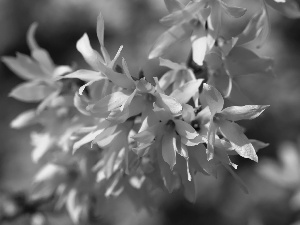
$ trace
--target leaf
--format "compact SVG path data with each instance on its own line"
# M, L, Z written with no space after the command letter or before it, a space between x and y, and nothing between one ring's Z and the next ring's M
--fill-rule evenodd
M100 12L97 18L97 35L99 42L101 46L104 46L104 21L103 16Z
M199 88L203 81L203 79L198 79L196 80L192 80L186 83L182 86L175 90L169 95L172 97L173 97L181 104L187 103L195 94L198 94Z
M163 108L168 111L174 116L180 115L182 111L182 105L174 98L173 97L158 93L154 96L156 96L156 103L159 107Z
M167 51L171 49L174 44L178 43L178 42L188 38L191 34L193 30L193 28L188 24L182 23L184 24L180 24L173 26L161 35L157 40L151 49L148 58L151 59L164 55Z
M180 10L184 8L184 6L180 1L176 0L164 0L166 7L170 13L176 11Z
M34 110L29 110L22 113L15 118L11 121L10 126L11 128L18 129L23 128L36 122L36 111Z
M28 82L21 84L16 87L10 92L9 96L21 101L30 102L37 102L43 100L56 90L54 87L49 86L45 84L33 82Z
M255 162L259 161L255 150L249 139L244 135L240 126L233 122L230 122L225 120L221 120L216 123L219 127L220 131L225 138L226 138L232 143L235 150L239 155L245 158L248 158L255 161Z
M45 73L38 64L29 57L23 54L19 53L17 53L17 57L16 58L12 57L2 57L2 61L17 75L21 78L27 80L45 80L50 78L50 75Z
M84 80L82 81L88 82L98 80L105 78L100 72L97 72L89 70L87 70L81 69L74 72L58 78L70 78Z
M183 121L179 120L174 120L176 126L176 130L180 136L184 137L188 139L193 139L197 137L199 135L191 125Z
M215 113L220 112L221 112L222 109L224 104L224 100L221 94L217 89L212 86L205 83L204 83L203 87L203 91L202 93L207 103L210 110L212 117Z
M176 141L176 137L174 132L170 132L172 133L165 133L162 139L162 154L164 161L170 165L170 169L173 170L173 168L176 163L176 154L177 150Z
M100 54L91 47L89 38L87 34L86 33L77 41L76 46L77 50L81 53L85 60L94 70L99 71L100 69L100 65L99 65L101 62L104 63L104 61Z
M264 0L267 4L284 15L289 18L296 19L300 17L300 11L299 6L297 1L293 0Z
M243 106L234 106L223 109L220 115L222 115L222 118L227 119L225 120L235 121L247 119L250 120L255 118L259 116L269 105L247 105Z
M220 4L227 14L235 18L237 18L241 17L246 13L247 9L239 7L233 6L229 6L228 4L221 0L220 3L222 4Z

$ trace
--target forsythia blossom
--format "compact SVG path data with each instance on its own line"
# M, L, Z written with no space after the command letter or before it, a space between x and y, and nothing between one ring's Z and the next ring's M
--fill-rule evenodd
M230 166L237 168L230 160L230 156L236 154L258 162L257 151L268 145L259 141L248 139L236 121L257 118L268 106L245 104L240 97L235 77L252 74L272 74L272 60L260 57L246 46L250 42L261 41L267 37L268 32L267 4L285 15L287 7L292 13L291 17L300 17L298 8L291 10L290 6L297 4L293 0L281 2L270 0L262 0L262 10L253 16L240 34L225 38L221 36L222 12L237 19L245 14L246 9L229 5L222 0L194 0L185 5L178 0L165 0L169 14L160 21L170 28L160 36L151 49L149 59L163 56L172 46L185 39L189 42L191 49L191 61L204 71L204 77L199 77L189 65L160 58L160 65L170 69L159 80L153 73L153 79L137 78L131 74L124 58L120 61L122 46L112 59L104 45L104 20L100 13L97 22L97 34L100 45L100 52L93 49L86 33L79 39L76 47L92 70L75 70L68 66L56 66L45 49L39 47L34 38L36 24L31 25L27 36L31 57L18 53L16 57L3 57L3 62L26 82L13 89L10 96L22 101L31 102L41 102L37 108L21 114L10 124L15 128L21 128L28 125L41 124L44 128L41 132L32 134L33 160L44 165L35 177L36 195L57 194L61 206L66 206L74 223L87 221L93 198L100 205L104 197L115 196L125 193L138 206L142 204L149 209L155 205L152 196L155 190L173 190L183 188L185 198L195 202L197 195L194 177L198 172L215 176L220 165L224 166L242 186L245 191L245 186ZM77 84L80 79L82 84Z

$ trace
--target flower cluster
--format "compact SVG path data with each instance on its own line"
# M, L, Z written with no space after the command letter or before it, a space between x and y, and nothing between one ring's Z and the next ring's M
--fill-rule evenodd
M110 56L104 45L104 20L100 13L97 23L97 34L101 48L99 52L91 47L87 33L83 35L77 43L76 47L92 70L76 69L68 66L56 66L46 51L38 46L34 38L36 23L31 26L28 33L28 42L32 57L20 54L15 57L4 57L3 62L20 77L29 81L18 86L9 95L21 101L32 102L40 102L37 108L23 113L11 123L12 127L19 128L33 124L41 124L44 128L42 132L32 134L33 160L44 165L35 178L37 193L41 195L56 193L59 197L59 203L66 206L73 221L77 223L88 219L92 205L95 199L99 201L104 197L115 196L125 193L138 206L153 207L154 202L151 197L157 189L171 192L181 187L185 197L190 201L195 201L197 196L194 177L198 173L215 176L220 165L225 167L236 179L246 192L248 190L232 169L238 166L231 161L230 156L236 154L257 162L258 158L256 152L268 144L259 141L248 139L244 133L244 129L235 122L241 120L250 120L259 116L268 106L264 105L244 105L235 78L241 76L255 74L272 74L272 59L262 58L247 47L248 43L266 39L268 31L267 4L285 14L289 8L294 18L299 16L298 8L290 9L295 5L294 1L285 2L270 0L262 0L262 11L252 17L241 33L228 39L221 36L222 13L235 18L243 17L247 9L229 5L222 0L194 0L185 5L177 0L165 0L169 14L160 21L170 28L158 38L150 52L149 59L160 57L181 40L188 39L191 44L191 60L196 66L206 71L203 78L187 65L160 58L160 65L171 69L159 79L155 77L149 80L131 74L124 58L120 60L122 45L114 57Z

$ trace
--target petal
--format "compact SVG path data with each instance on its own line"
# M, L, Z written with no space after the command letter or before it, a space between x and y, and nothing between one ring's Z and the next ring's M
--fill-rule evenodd
M239 7L234 6L230 6L223 1L220 1L221 4L220 4L227 14L235 18L237 18L241 17L246 13L247 9Z
M274 9L278 11L289 18L291 18L296 19L300 17L300 9L297 1L293 0L280 0L282 1L276 0L264 0L266 3Z
M27 80L43 80L48 79L50 78L50 74L45 73L38 64L30 58L30 57L20 53L17 53L17 57L16 58L12 57L2 57L2 60L6 65L8 67L17 75L21 78Z
M199 92L199 88L201 84L203 81L203 79L196 79L198 80L193 80L186 83L182 86L173 91L170 95L170 96L175 98L178 102L182 104L186 103L194 96Z
M77 109L80 112L85 115L91 115L91 113L86 109L89 103L88 102L83 95L80 95L77 91L74 96L74 105Z
M207 160L206 151L206 150L203 144L199 144L199 145L191 147L188 148L189 160L190 167L196 170L197 171L204 173L206 175L210 174L212 171L212 164Z
M222 109L224 104L224 100L221 94L217 89L210 85L206 84L204 84L203 87L203 92L202 92L209 108L213 117L214 113L221 112Z
M225 137L232 143L235 150L239 155L245 158L248 158L255 161L255 162L259 161L255 150L249 139L244 135L240 126L233 122L230 122L225 120L221 120L217 122L217 123L221 132L223 135Z
M207 37L205 28L201 25L194 30L192 37L191 35L192 49L192 53L193 61L200 66L203 66L203 62L207 51Z
M234 47L227 57L225 63L226 68L228 72L231 77L235 77L244 75L259 74L270 76L273 76L272 68L274 63L272 59L266 57L262 58L257 55L252 51L243 47Z
M172 70L175 70L186 69L183 65L170 61L172 60L164 59L160 57L159 60L160 63L158 64L161 66L167 67Z
M180 24L173 26L159 37L151 49L148 58L151 59L164 55L168 50L172 49L172 46L180 41L188 38L192 32L193 29L192 29L191 25L183 23L184 24Z
M104 62L104 61L100 54L91 47L89 38L88 37L86 33L77 41L77 42L76 46L77 50L81 53L85 60L94 70L99 71L100 66L98 65L102 62Z
M101 129L101 132L92 140L92 144L102 141L109 137L113 139L118 133L119 135L119 131L115 132L117 128L117 125L113 125L109 126L103 129ZM98 144L99 146L99 143Z
M19 129L25 127L34 123L35 121L36 123L36 111L34 110L29 110L22 113L12 120L10 124L10 127L15 129Z
M236 44L236 46L242 45L250 42L254 40L259 36L262 31L263 27L263 21L262 19L263 13L261 10L261 12L254 15L250 20L242 32L237 36L238 40Z
M176 125L176 130L179 134L179 135L188 139L193 139L199 135L191 125L183 121L179 120L174 120L174 121Z
M182 105L174 98L173 97L158 93L156 95L156 103L158 106L163 108L170 112L174 116L180 115L182 110Z
M107 112L117 108L124 104L129 97L131 93L118 91L106 96L96 103L92 105L90 105L89 110L93 112Z
M162 129L161 124L157 124L153 126L148 128L148 129L141 132L133 136L133 137L131 138L140 143L148 143L152 142L155 138L159 129Z
M37 102L43 100L56 90L54 87L49 86L45 84L34 82L27 82L22 84L21 84L16 87L10 92L9 96L19 100L21 101L30 102Z
M128 89L132 89L135 88L135 83L125 75L121 73L115 72L114 70L107 66L102 63L99 63L100 69L101 72L106 75L109 80L110 80L116 85L120 87Z
M193 120L194 120L195 116L194 108L190 105L186 104L183 104L182 116L184 120L185 121L189 123Z
M245 184L241 179L228 165L224 164L223 165L238 183L242 190L247 194L249 194L249 192L246 185Z
M68 74L64 76L59 77L60 79L63 78L74 78L82 80L86 82L88 82L105 78L100 72L97 72L89 70L88 70L81 69L69 74Z
M176 0L164 0L166 7L170 13L171 12L172 12L180 10L184 8L184 6L180 1Z
M176 137L174 132L170 132L172 133L165 133L162 139L162 154L164 161L168 163L170 166L171 171L176 163L176 154L177 150L176 143Z
M198 143L207 143L207 137L202 135L199 135L193 139L188 139L184 137L181 137L181 141L184 145L189 146L195 146L200 144Z
M222 110L218 115L222 115L222 119L223 118L227 120L235 121L247 119L250 120L255 118L259 116L269 105L246 105L244 106L236 106L228 107Z
M38 23L33 23L30 27L27 33L27 41L29 48L30 48L32 57L38 62L44 71L48 73L52 73L54 71L55 67L55 66L48 52L45 50L39 47L35 40L34 36L38 25L36 24Z
M164 91L175 81L176 77L176 72L172 70L171 70L167 72L159 79L159 84L162 90Z
M207 145L207 160L212 160L214 156L215 137L216 136L217 128L214 123L214 122L211 121L210 124L207 135L208 142Z
M104 21L103 17L101 13L100 12L97 18L97 35L99 42L101 46L104 46Z

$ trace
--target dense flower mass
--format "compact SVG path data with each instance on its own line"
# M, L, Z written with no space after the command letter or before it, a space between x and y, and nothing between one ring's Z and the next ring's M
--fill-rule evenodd
M238 166L231 162L230 156L236 154L258 162L257 151L268 145L259 141L248 139L236 121L256 118L269 106L265 105L245 105L239 94L240 89L235 81L236 77L253 74L272 74L272 59L262 58L248 48L246 44L258 41L260 45L268 35L267 5L285 14L288 10L293 13L288 15L295 17L299 16L299 8L291 9L291 5L295 6L293 1L282 2L270 0L262 0L263 9L251 18L241 33L226 39L219 34L222 24L221 13L236 18L242 17L247 9L229 5L222 0L194 0L185 5L177 0L165 0L169 14L160 21L170 28L157 39L150 52L149 59L161 57L174 45L184 39L190 40L191 48L191 60L197 67L205 69L205 76L200 76L187 64L160 58L160 65L171 69L159 79L155 75L151 81L131 74L124 58L120 59L122 46L112 59L104 45L104 20L100 13L97 23L97 34L101 48L99 52L91 47L87 33L78 40L76 47L92 70L77 69L67 66L56 66L46 50L39 47L34 38L36 24L32 25L28 32L28 42L31 52L31 57L18 53L16 57L3 57L3 62L16 74L27 81L14 89L9 95L21 101L32 102L40 102L39 107L20 114L11 124L13 128L20 128L33 124L41 124L44 128L42 132L32 134L33 160L44 165L35 178L37 194L54 193L58 195L61 203L66 206L73 221L78 224L87 220L91 196L100 202L102 197L117 196L124 193L139 206L142 200L145 207L150 208L154 207L154 202L150 200L154 190L167 190L171 192L182 187L185 198L193 202L197 198L194 176L198 173L215 176L220 165L224 166L242 186L243 190L247 191L246 187L232 169ZM143 193L143 198L135 198L133 192L138 196ZM78 80L82 81L85 85L78 85Z

